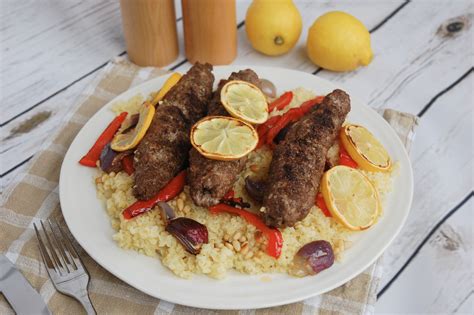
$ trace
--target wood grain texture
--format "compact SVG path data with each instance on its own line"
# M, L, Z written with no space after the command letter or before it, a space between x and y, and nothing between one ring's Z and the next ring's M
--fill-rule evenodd
M2 162L0 166L0 174L3 174L18 164L35 154L42 144L60 124L64 114L63 110L68 110L73 104L73 99L68 99L69 95L73 98L84 89L96 73L93 72L58 94L49 98L43 103L2 128L0 134L0 139L2 146L0 153L0 158ZM22 126L28 121L46 112L51 113L50 118L34 129L34 136L20 135L12 136L12 132ZM6 187L19 171L25 169L19 167L1 178L1 186ZM243 21L245 14L246 2L237 3L237 20ZM171 69L180 64L186 61L182 48L176 62L168 67ZM182 22L178 17L178 36L180 43L184 41ZM177 12L181 13L180 1L176 1L176 6ZM76 80L72 73L69 73L72 79ZM45 67L44 72L52 70ZM67 99L62 96L65 94ZM69 94L68 91L74 91Z
M1 143L0 155L2 163L0 165L0 174L3 174L19 163L27 159L36 153L41 147L47 138L55 133L63 121L64 116L69 112L81 93L94 79L97 73L95 73L67 89L55 97L48 100L42 106L35 109L29 113L17 124L10 124L2 128L1 137L0 139ZM50 118L38 124L27 133L15 132L15 130L20 128L28 122L45 113L49 113ZM1 182L2 190L6 186L26 168L20 167L1 178Z
M41 144L58 125L62 116L54 114L66 107L63 100L57 95L21 117L8 124L3 128L1 137L2 145L1 155L3 162L0 168L1 175L19 163L36 153ZM233 63L242 64L259 64L266 60L270 60L274 66L291 67L294 62L302 59L308 61L306 57L294 52L304 50L304 43L306 39L306 31L316 16L323 12L336 9L345 10L356 15L370 28L375 26L403 2L399 1L389 1L383 4L376 3L375 10L369 8L373 8L373 2L369 1L362 2L358 5L341 2L327 2L323 3L302 1L296 3L302 14L305 26L297 47L287 55L277 58L269 58L253 50L247 41L244 28L240 28L238 32L239 42L239 52L238 59ZM52 112L51 118L44 122L40 128L34 130L34 137L21 136L7 139L11 135L11 131L17 128L26 121L45 111ZM246 9L251 1L237 1L237 21L244 21ZM178 37L183 44L183 26L181 21L178 21ZM171 68L185 60L184 52L181 46L180 53L175 63ZM183 72L190 68L190 63L186 62L175 70ZM44 66L45 77L48 71L58 71L57 67L53 69ZM180 1L176 1L177 15L180 16ZM306 70L312 71L315 67L308 62ZM74 81L74 74L67 71L64 75L70 76ZM13 178L13 173L4 180L6 186L9 178ZM82 80L76 83L84 88ZM85 80L91 80L88 75ZM244 48L247 52L241 52ZM70 60L73 56L67 56ZM79 88L75 91L79 91L83 88ZM42 108L48 106L48 110ZM83 59L77 57L79 61Z
M184 44L187 59L192 63L199 62L207 62L216 65L230 64L235 59L237 52L236 4L234 0L227 0L223 1L217 0L202 0L198 2L191 0L182 0L184 34L185 38Z
M474 203L472 199L468 202L443 224L432 236L416 257L393 285L390 290L390 294L383 295L376 304L376 313L439 313L452 314L457 313L472 314L473 309L472 298L472 282L468 279L472 279L473 236L472 223L474 218L472 210Z
M473 142L472 123L472 105L467 101L473 97L472 90L473 76L470 76L447 94L443 95L424 116L419 127L412 153L412 163L414 171L415 183L414 199L410 215L402 231L384 255L385 271L381 283L381 288L385 286L405 262L424 237L440 219L472 190L472 155L466 153L466 146Z
M131 61L140 66L149 66L162 67L167 65L174 61L178 56L179 51L176 22L176 14L173 0L148 0L144 1L126 0L121 0L120 5L123 29L127 47L127 53Z
M463 30L455 36L442 36L438 34L439 27L446 21L454 17L465 16L467 12L472 12L472 2L460 0L455 3L447 2L437 2L436 7L426 1L417 1L411 2L385 25L372 35L374 58L371 65L348 74L339 74L326 71L321 71L318 75L324 78L341 84L359 98L374 107L390 107L416 114L427 104L434 95L453 82L471 67L473 54L471 43L472 33L471 26L466 25ZM467 17L471 21L473 17L471 15Z
M0 75L4 78L1 108L1 122L6 121L17 113L40 101L77 78L124 51L124 45L121 28L119 8L117 1L2 1L2 30L1 34L2 50L2 64Z

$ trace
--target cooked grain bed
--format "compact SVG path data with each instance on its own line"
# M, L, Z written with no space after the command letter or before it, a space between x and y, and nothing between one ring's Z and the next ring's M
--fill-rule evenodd
M105 201L107 212L111 219L113 228L118 232L112 236L120 247L137 251L146 255L160 258L163 264L180 277L189 278L194 274L204 274L217 279L224 278L228 270L234 269L242 273L253 274L272 272L287 272L297 250L306 243L316 240L327 240L332 244L337 260L341 259L343 250L350 244L348 230L331 218L326 218L315 205L306 218L291 228L281 229L284 241L281 257L276 259L266 255L264 239L255 227L249 224L242 218L228 214L211 215L207 209L195 206L188 195L188 187L176 198L169 202L179 216L189 217L205 225L209 233L209 243L204 245L200 253L195 256L186 252L173 236L166 232L159 212L156 208L149 212L130 220L125 220L121 214L124 209L135 201L132 192L133 178L123 172L106 174L102 172L96 179L98 196ZM237 196L241 196L247 201L251 200L242 189L245 176L250 175L263 177L271 160L271 151L264 148L250 154L246 167L234 187ZM382 200L391 187L391 173L365 173L377 188ZM252 204L252 211L259 211L256 206Z

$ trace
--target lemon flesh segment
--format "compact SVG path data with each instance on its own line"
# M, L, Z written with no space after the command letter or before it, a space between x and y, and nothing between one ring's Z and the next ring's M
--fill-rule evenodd
M348 228L355 231L367 229L374 224L380 211L380 201L376 189L367 177L355 169L345 166L340 165L331 169L324 174L321 185L321 190L324 199L331 213L335 219Z
M259 88L252 84L242 81L231 81L224 85L221 91L221 102L231 116L241 119L252 124L260 124L265 122L268 118L268 105L265 96Z
M388 153L381 143L378 141L372 133L364 127L350 124L345 126L341 130L340 138L343 144L348 153L354 161L358 164L361 169L368 171L389 171L391 167L391 159Z
M210 159L223 160L233 160L241 158L251 152L256 146L258 142L258 136L255 129L249 124L237 119L231 117L215 116L209 116L199 121L192 127L191 134L191 143L202 155Z
M172 73L170 77L166 80L162 87L152 100L152 104L155 106L160 101L164 98L164 97L175 84L181 79L182 75L178 73L174 72L176 73Z
M111 148L116 151L125 151L133 148L137 146L144 136L150 125L153 119L155 111L155 107L149 102L145 102L142 106L139 113L139 119L137 124L134 129L126 133L119 133L115 135L111 143Z

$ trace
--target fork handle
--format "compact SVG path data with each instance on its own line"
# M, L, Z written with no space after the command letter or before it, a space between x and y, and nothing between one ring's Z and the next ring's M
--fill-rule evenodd
M84 290L80 296L76 299L79 301L86 311L88 315L95 315L97 314L95 309L91 301L87 291Z

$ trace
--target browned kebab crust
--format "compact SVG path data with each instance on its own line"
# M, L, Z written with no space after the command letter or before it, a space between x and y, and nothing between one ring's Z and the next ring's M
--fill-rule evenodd
M243 169L247 160L247 157L231 161L221 161L208 159L200 154L196 149L192 148L190 152L190 166L188 172L188 183L190 187L190 193L194 203L200 206L207 207L219 203L225 193L231 189L237 178ZM253 84L259 86L260 82L256 73L249 69L232 73L228 79L220 82L219 86L208 105L208 116L227 116L229 115L220 102L220 92L222 87L230 80L242 80Z
M146 134L136 149L134 161L135 173L134 171L135 184L133 190L135 197L140 200L146 200L151 198L157 193L180 171L185 167L188 161L188 153L191 146L189 136L191 126L206 114L207 103L212 95L212 90L214 79L212 72L212 65L196 63L165 96L162 103L158 105L152 122Z
M316 196L324 169L328 149L332 146L345 119L350 110L350 99L348 94L341 90L335 90L324 98L324 101L291 127L284 140L277 145L273 153L273 157L270 167L268 183L264 196L263 203L264 209L263 219L268 226L279 227L293 226L297 222L304 219L315 202Z

